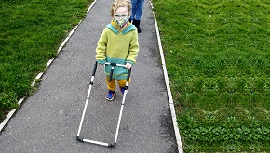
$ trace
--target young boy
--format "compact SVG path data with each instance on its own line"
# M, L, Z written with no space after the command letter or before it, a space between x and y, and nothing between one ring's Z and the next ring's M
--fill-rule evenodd
M132 65L136 62L136 58L138 54L139 50L138 33L135 26L129 23L128 20L130 16L131 5L129 0L115 0L112 4L111 9L111 13L112 19L111 23L107 25L103 31L99 40L98 45L96 49L96 58L99 64L104 64L107 62L125 65L125 67L120 67L116 66L114 70L113 79L109 83L109 78L110 72L112 65L105 65L105 69L107 86L109 91L105 98L108 100L113 100L115 95L115 80L117 81L120 88L121 93L123 94L125 90L126 80L127 82L128 69L130 69Z

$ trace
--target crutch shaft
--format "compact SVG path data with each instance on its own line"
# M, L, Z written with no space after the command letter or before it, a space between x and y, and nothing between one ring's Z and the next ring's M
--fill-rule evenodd
M77 134L77 138L80 134L81 128L84 120L85 114L88 104L88 100L87 98L85 105L82 116L79 127Z
M126 97L126 96L128 92L128 80L126 83L126 89L124 93L122 101L121 106L120 112L117 125L115 136L115 145L117 140L118 134L118 133L120 125L122 114L123 110ZM129 72L129 76L130 76L131 70L130 68ZM129 81L129 78L128 79Z
M84 119L85 114L88 106L88 100L90 95L92 84L93 86L93 82L97 67L98 63L97 60L96 62L93 69L92 74L92 75L89 86L88 91L87 97L85 105L82 116L79 127L77 134L77 137L79 137L81 129Z

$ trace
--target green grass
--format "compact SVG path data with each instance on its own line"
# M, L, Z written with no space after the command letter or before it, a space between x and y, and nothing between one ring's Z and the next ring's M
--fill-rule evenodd
M17 102L19 98L31 94L33 91L31 84L37 74L46 69L46 62L57 55L57 50L61 43L68 33L79 21L85 17L88 6L93 0L48 0L44 1L40 0L5 0L0 2L0 81L0 122L4 119L7 112L8 111L13 108L18 108Z
M270 61L269 57L270 39L270 2L266 0L159 0L153 0L157 19L160 30L162 42L164 48L174 101L177 111L177 118L183 142L185 152L269 152L270 134ZM32 82L37 74L45 69L47 60L58 55L57 50L61 43L68 33L85 15L88 5L93 0L49 0L45 1L33 0L5 0L0 3L0 95L0 120L4 119L7 111L18 107L17 103L18 99L33 92Z
M270 34L270 2L266 0L181 0L153 0L157 20L160 30L163 47L165 51L166 61L170 79L174 102L177 110L177 118L184 147L184 152L269 152L270 136Z

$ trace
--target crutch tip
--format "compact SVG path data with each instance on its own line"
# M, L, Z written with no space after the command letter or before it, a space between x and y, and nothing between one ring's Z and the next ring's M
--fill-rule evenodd
M112 144L111 143L108 147L113 149L114 147L115 149L116 143Z
M76 140L83 142L83 139L78 136L76 136Z

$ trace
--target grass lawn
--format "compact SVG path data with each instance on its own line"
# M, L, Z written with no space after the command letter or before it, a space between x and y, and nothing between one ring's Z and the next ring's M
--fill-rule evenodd
M153 0L157 19L164 48L174 101L177 109L177 117L182 138L185 152L268 152L270 141L270 58L270 2L265 0ZM4 119L7 111L17 107L18 98L31 94L34 90L31 84L37 74L46 68L46 62L51 58L56 56L58 47L68 33L85 15L88 6L93 0L49 0L45 1L35 0L9 0L0 3L0 95L0 121Z
M177 110L177 118L184 147L184 152L269 152L270 148L270 54L270 0L158 0L153 0L157 20L160 30L162 42L165 52L168 71L174 100Z
M19 107L17 103L18 99L33 92L33 88L31 84L37 74L45 70L47 61L56 56L58 48L63 39L65 39L68 33L79 21L85 17L88 6L93 0L48 0L44 1L38 0L6 0L0 2L0 81L0 122L5 118L6 114L10 109Z

